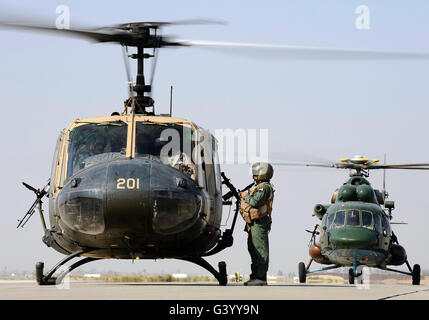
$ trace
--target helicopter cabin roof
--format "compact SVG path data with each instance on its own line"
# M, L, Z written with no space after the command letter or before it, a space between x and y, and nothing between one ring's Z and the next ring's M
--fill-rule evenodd
M327 213L334 212L341 210L348 210L352 209L357 210L368 210L374 212L384 212L380 206L380 205L376 203L372 203L357 201L350 201L346 202L338 202L330 206Z
M173 123L192 128L194 130L202 129L190 120L180 118L176 118L168 116L153 116L134 114L136 115L127 114L129 115L118 115L98 117L81 119L77 119L69 125L68 130L71 130L75 127L83 124L90 123L97 123L121 121L127 122L138 121L144 121L154 123Z

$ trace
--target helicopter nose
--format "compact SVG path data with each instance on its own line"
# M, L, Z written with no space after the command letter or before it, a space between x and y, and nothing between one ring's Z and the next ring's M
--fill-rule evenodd
M196 183L186 174L170 166L155 162L152 165L152 174L150 187L152 200L151 205L152 228L154 232L161 234L174 234L185 230L194 224L199 217L203 207L203 197Z
M363 248L370 247L376 244L378 240L377 233L376 231L365 228L349 227L340 227L329 231L329 242L333 244L338 248Z
M130 232L147 235L155 233L166 234L173 234L185 230L195 223L198 218L203 206L203 199L197 185L189 176L170 166L154 160L146 159L135 159L115 162L110 165L107 174L108 178L107 189L107 209L106 224L111 232Z

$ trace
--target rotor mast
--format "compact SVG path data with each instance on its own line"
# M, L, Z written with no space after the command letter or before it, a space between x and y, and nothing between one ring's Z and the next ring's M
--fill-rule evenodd
M155 115L154 100L149 96L144 95L151 92L151 85L146 85L144 71L144 60L155 56L144 52L144 48L153 48L160 47L160 38L156 38L156 31L154 36L150 34L151 29L156 30L158 26L146 25L143 23L132 23L119 26L117 27L139 37L137 42L135 38L133 42L134 43L124 42L123 45L128 46L135 46L137 49L137 53L129 55L128 58L137 59L137 71L135 85L132 86L132 90L137 93L135 98L133 94L132 96L124 102L126 106L131 106L132 113L151 115ZM152 108L152 110L148 109Z
M115 33L118 37L120 44L126 47L136 47L138 52L125 57L137 60L137 71L135 84L131 86L130 98L124 101L126 108L131 107L133 113L148 115L155 115L154 101L150 95L152 88L151 84L147 85L145 81L144 66L145 59L154 58L156 53L157 48L172 46L185 46L184 43L172 41L157 35L157 30L162 26L171 23L155 22L134 22L115 26L114 29L120 33ZM145 53L145 49L153 49L153 54ZM153 66L151 81L153 80L154 72L155 68ZM131 93L136 91L136 97ZM157 63L155 58L153 63Z
M137 68L136 81L133 87L133 91L135 91L137 95L126 100L125 104L129 106L131 102L132 109L134 113L151 115L155 114L154 101L150 96L145 96L145 93L151 93L151 85L146 85L144 73L144 59L154 57L154 55L144 54L144 46L137 46L137 54L132 54L130 57L137 60ZM152 107L152 111L147 110Z

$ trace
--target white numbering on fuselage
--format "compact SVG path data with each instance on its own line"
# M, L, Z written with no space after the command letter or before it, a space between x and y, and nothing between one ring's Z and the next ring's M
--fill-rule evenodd
M138 178L126 178L128 179L122 178L118 178L116 188L119 189L123 190L127 189L131 190L140 188L140 179Z

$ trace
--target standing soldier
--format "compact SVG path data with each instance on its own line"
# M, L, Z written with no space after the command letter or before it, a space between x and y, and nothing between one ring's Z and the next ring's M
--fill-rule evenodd
M241 204L240 212L246 223L246 229L248 236L248 248L251 258L251 271L250 280L244 283L244 285L267 285L266 278L269 262L269 247L268 234L271 228L272 221L271 216L272 207L274 192L274 188L270 181L273 175L273 167L268 163L259 162L252 165L252 174L255 181L255 186L250 189L248 193L244 192L240 192Z

